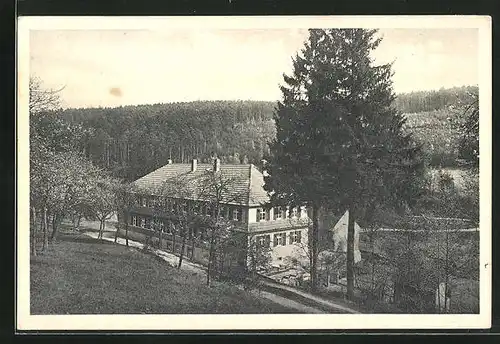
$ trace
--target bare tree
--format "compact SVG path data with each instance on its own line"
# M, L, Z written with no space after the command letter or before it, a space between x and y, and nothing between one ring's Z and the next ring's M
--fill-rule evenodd
M179 261L177 267L179 270L182 264L185 254L187 242L193 237L194 227L197 217L196 209L195 192L196 181L189 175L181 175L167 179L159 186L155 192L158 195L153 203L153 214L157 217L165 214L166 206L167 208L166 197L171 200L175 200L175 214L168 215L168 223L171 227L172 240L173 244L173 251L175 255L176 234L179 234L181 238L181 248L179 254ZM164 228L160 225L159 229L159 239L161 242L161 232Z
M137 188L132 184L125 184L117 185L116 191L117 193L116 197L116 201L117 211L122 212L123 220L123 227L125 231L125 236L126 246L129 247L129 228L130 214L133 207L137 199ZM119 228L115 234L115 243L119 234Z
M29 82L29 110L30 114L34 114L59 109L61 104L60 93L65 87L65 86L58 89L49 89L44 87L42 81L37 76L31 76Z
M222 248L225 242L229 237L234 229L234 225L222 212L223 204L237 204L240 202L242 195L235 191L235 184L239 180L234 177L226 175L223 171L206 171L200 181L200 198L206 202L212 215L210 223L208 227L209 247L209 254L207 270L207 277L206 284L210 287L210 279L215 262L215 255L218 250Z
M99 178L93 187L87 202L88 202L87 211L89 217L93 217L99 220L100 224L98 238L102 239L104 230L105 230L106 221L110 219L117 208L117 189L119 189L119 184L117 180L108 176L100 176Z

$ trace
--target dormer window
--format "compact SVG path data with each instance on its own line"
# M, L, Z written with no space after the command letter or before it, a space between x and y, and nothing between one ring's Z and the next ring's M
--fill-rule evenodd
M282 214L281 207L274 207L273 210L274 216L274 220L280 219L282 218Z
M264 221L269 219L269 211L268 209L258 208L257 211L257 222Z

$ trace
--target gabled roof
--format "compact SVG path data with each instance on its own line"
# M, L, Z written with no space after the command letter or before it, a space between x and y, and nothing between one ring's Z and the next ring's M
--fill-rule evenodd
M163 195L170 197L191 199L196 200L201 200L202 186L207 175L213 173L213 164L197 164L197 168L193 173L191 170L191 164L174 164L165 165L133 182L133 185L142 192L146 192L152 194L158 194L158 190L168 181L177 182L181 181L182 187L175 189L163 188ZM221 164L219 173L222 180L228 180L228 192L224 197L224 203L233 204L239 204L249 206L258 206L268 202L269 198L266 191L263 189L264 181L262 173L252 164Z

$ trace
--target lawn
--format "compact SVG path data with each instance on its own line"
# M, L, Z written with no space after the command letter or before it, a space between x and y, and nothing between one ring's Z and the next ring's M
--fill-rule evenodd
M218 282L214 283L210 288L206 286L204 276L172 268L154 256L143 253L135 249L93 239L86 236L72 233L61 233L57 242L51 246L48 252L32 258L30 267L31 279L31 314L180 314L184 313L195 314L226 313L298 313L230 285Z

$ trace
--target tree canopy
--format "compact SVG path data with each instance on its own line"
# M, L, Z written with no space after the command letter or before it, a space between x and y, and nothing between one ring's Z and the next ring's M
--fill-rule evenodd
M374 204L390 204L394 206L410 202L417 191L418 176L423 166L419 146L414 143L410 134L402 132L405 119L393 106L394 96L391 78L391 65L374 65L370 54L380 43L375 30L351 29L334 29L318 30L309 30L309 38L301 52L293 60L293 75L284 75L284 84L281 88L283 96L275 115L277 135L272 144L267 170L269 174L265 179L265 188L272 193L273 203L308 204L313 207L313 226L312 233L313 256L317 256L314 247L317 240L317 229L318 211L328 205L340 209L350 209L350 228L352 218L358 217ZM315 266L311 272L314 287ZM348 249L348 272L350 258Z

